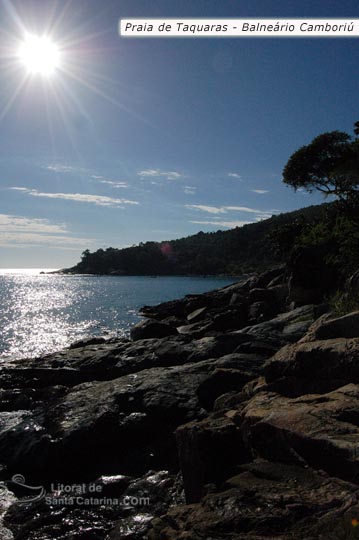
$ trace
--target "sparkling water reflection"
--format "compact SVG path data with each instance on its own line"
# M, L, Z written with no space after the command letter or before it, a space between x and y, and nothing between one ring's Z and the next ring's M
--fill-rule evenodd
M173 277L156 278L144 277L40 275L39 272L8 272L0 274L0 358L34 357L60 349L83 337L101 335L126 335L133 324L139 320L138 311L139 307L181 297L186 294L203 292L232 283L235 279L219 278L201 278Z

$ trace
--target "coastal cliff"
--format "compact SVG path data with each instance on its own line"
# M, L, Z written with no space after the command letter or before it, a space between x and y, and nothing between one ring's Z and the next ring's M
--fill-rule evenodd
M337 317L325 301L330 275L310 273L310 256L306 273L283 265L222 289L141 309L144 319L131 330L131 338L95 338L73 344L70 348L38 359L25 359L2 365L0 372L1 403L0 424L1 488L3 516L1 538L21 540L73 539L108 540L241 540L346 539L358 537L359 505L358 499L359 343L359 311ZM42 488L46 494L31 502L29 486ZM349 282L346 296L357 294L357 276Z

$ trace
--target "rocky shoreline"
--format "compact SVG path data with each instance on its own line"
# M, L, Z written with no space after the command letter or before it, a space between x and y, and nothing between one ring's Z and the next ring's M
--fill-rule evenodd
M7 540L81 539L86 540L238 540L349 539L359 537L359 428L359 311L336 319L324 302L320 286L307 283L283 265L219 290L141 309L145 319L131 330L131 339L97 338L75 343L68 349L36 359L25 359L2 365L0 371L0 501L0 538Z

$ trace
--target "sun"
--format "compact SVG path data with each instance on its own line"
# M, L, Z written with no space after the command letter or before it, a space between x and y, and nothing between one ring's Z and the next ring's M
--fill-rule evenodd
M28 34L20 46L18 52L18 57L20 61L25 67L30 74L38 74L44 77L50 77L60 65L60 54L58 46L47 36L39 36Z

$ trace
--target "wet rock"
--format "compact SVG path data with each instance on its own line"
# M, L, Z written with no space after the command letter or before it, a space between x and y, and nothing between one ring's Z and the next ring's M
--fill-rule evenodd
M20 504L12 504L6 516L6 524L19 540L46 540L53 539L62 540L69 538L98 540L123 539L142 540L150 525L151 520L167 511L171 504L183 502L182 485L177 476L171 475L166 471L150 471L138 479L119 477L102 477L96 481L81 485L81 493L70 494L66 491L58 492L47 490L46 499L38 503ZM96 486L98 491L90 491L90 486Z
M171 434L178 425L203 414L196 392L199 385L207 376L207 372L192 366L174 368L155 368L107 382L84 383L75 387L46 410L20 413L1 417L6 421L0 430L0 455L10 469L28 471L41 477L86 474L103 471L111 473L115 470L126 472L139 467L140 472L155 463L167 463L173 466L175 461L175 453ZM84 448L92 450L84 453Z
M11 530L8 528L4 522L4 518L8 509L15 503L17 499L13 493L8 489L4 483L0 482L0 536L1 540L14 540L14 536Z
M353 516L358 515L357 489L355 485L330 477L323 473L288 465L257 461L251 464L242 466L242 472L227 481L220 492L207 494L199 504L184 505L170 509L167 514L153 521L149 536L150 540L225 540L229 539L234 540L337 540L341 538L350 538L354 534L351 522Z

